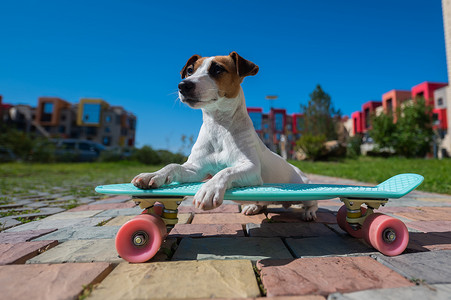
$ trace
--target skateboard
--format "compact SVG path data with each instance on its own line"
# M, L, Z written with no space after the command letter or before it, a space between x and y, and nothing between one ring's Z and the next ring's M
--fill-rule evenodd
M401 254L406 248L409 241L409 233L404 223L398 219L373 211L384 205L391 199L400 198L412 191L422 183L424 179L421 175L413 174L401 174L392 177L378 185L372 187L364 186L321 184L264 184L260 186L239 187L228 189L225 194L224 199L243 202L250 201L265 201L282 203L288 201L326 200L338 198L345 204L339 209L336 217L339 227L355 238L362 238L370 245L383 254L389 256L395 256ZM140 189L129 183L127 184L116 184L99 186L95 189L99 194L130 195L143 211L140 215L124 224L118 231L115 242L117 251L121 257L130 262L144 262L150 259L156 254L168 232L178 221L177 217L178 207L185 197L195 195L203 183L172 183L156 189Z

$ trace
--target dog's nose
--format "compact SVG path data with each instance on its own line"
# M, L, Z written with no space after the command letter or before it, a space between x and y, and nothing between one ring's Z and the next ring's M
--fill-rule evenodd
M190 92L194 89L195 85L192 81L191 81L184 80L179 83L178 87L181 94L186 94Z

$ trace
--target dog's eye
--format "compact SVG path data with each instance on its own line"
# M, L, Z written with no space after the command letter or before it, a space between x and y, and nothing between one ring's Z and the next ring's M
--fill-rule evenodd
M213 65L210 71L212 75L216 75L216 76L221 74L226 71L223 67L217 64Z
M190 76L194 73L194 69L193 66L189 66L186 71L186 73L189 77Z

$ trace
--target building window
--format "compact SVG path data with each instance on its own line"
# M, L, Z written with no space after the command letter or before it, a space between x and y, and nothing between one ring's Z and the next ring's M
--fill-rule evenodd
M128 119L129 123L129 127L131 130L135 130L136 123L136 119L132 118L130 118Z
M52 118L53 110L54 105L53 102L46 102L44 103L43 104L43 108L41 117L41 121L46 122L50 122Z
M257 130L262 130L262 113L260 112L249 112L249 115L252 121L253 125L256 131Z
M390 99L387 99L386 103L387 111L388 112L393 112L393 101L390 97Z
M111 144L111 138L109 137L103 137L103 145L108 146Z
M97 128L95 127L87 127L86 130L86 134L90 136L94 136L97 135Z
M64 125L60 125L62 126L59 126L59 133L64 134L66 130L66 127Z
M442 106L443 104L443 98L438 98L437 103L438 106Z
M109 127L105 127L105 131L104 129L105 133L110 133L111 131Z
M297 131L302 132L304 131L305 127L305 118L302 116L296 116L296 127Z
M105 122L107 123L111 123L112 119L113 118L109 115L108 114L105 118Z
M365 116L365 129L368 129L370 126L370 110L369 108L365 108L364 112Z
M284 131L283 117L284 117L282 113L276 113L274 119L275 117L275 131L281 132Z
M100 123L100 119L101 105L98 103L84 103L83 106L83 121L82 119L83 124L88 124L97 125Z

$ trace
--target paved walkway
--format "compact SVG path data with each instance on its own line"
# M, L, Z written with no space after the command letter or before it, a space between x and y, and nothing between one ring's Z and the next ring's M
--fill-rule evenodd
M41 206L40 212L46 218L24 224L9 216L4 231L0 233L0 294L3 299L76 299L80 297L90 299L165 299L246 298L251 299L268 297L282 299L451 299L451 196L414 192L403 198L392 201L380 211L403 220L409 229L411 240L404 254L394 257L383 256L360 240L352 239L336 225L335 215L341 204L338 200L319 201L318 221L309 223L301 221L299 208L283 209L279 206L271 206L265 214L248 217L241 215L239 205L227 200L219 209L207 212L197 211L186 200L179 209L179 222L171 232L157 255L148 263L130 264L122 260L116 253L114 239L117 229L141 211L128 197L120 196L97 199L83 198L85 204L69 210L59 209L51 205L45 205L38 199L23 199L14 205L15 210ZM355 184L355 181L312 175L313 182ZM3 211L12 208L0 207Z

